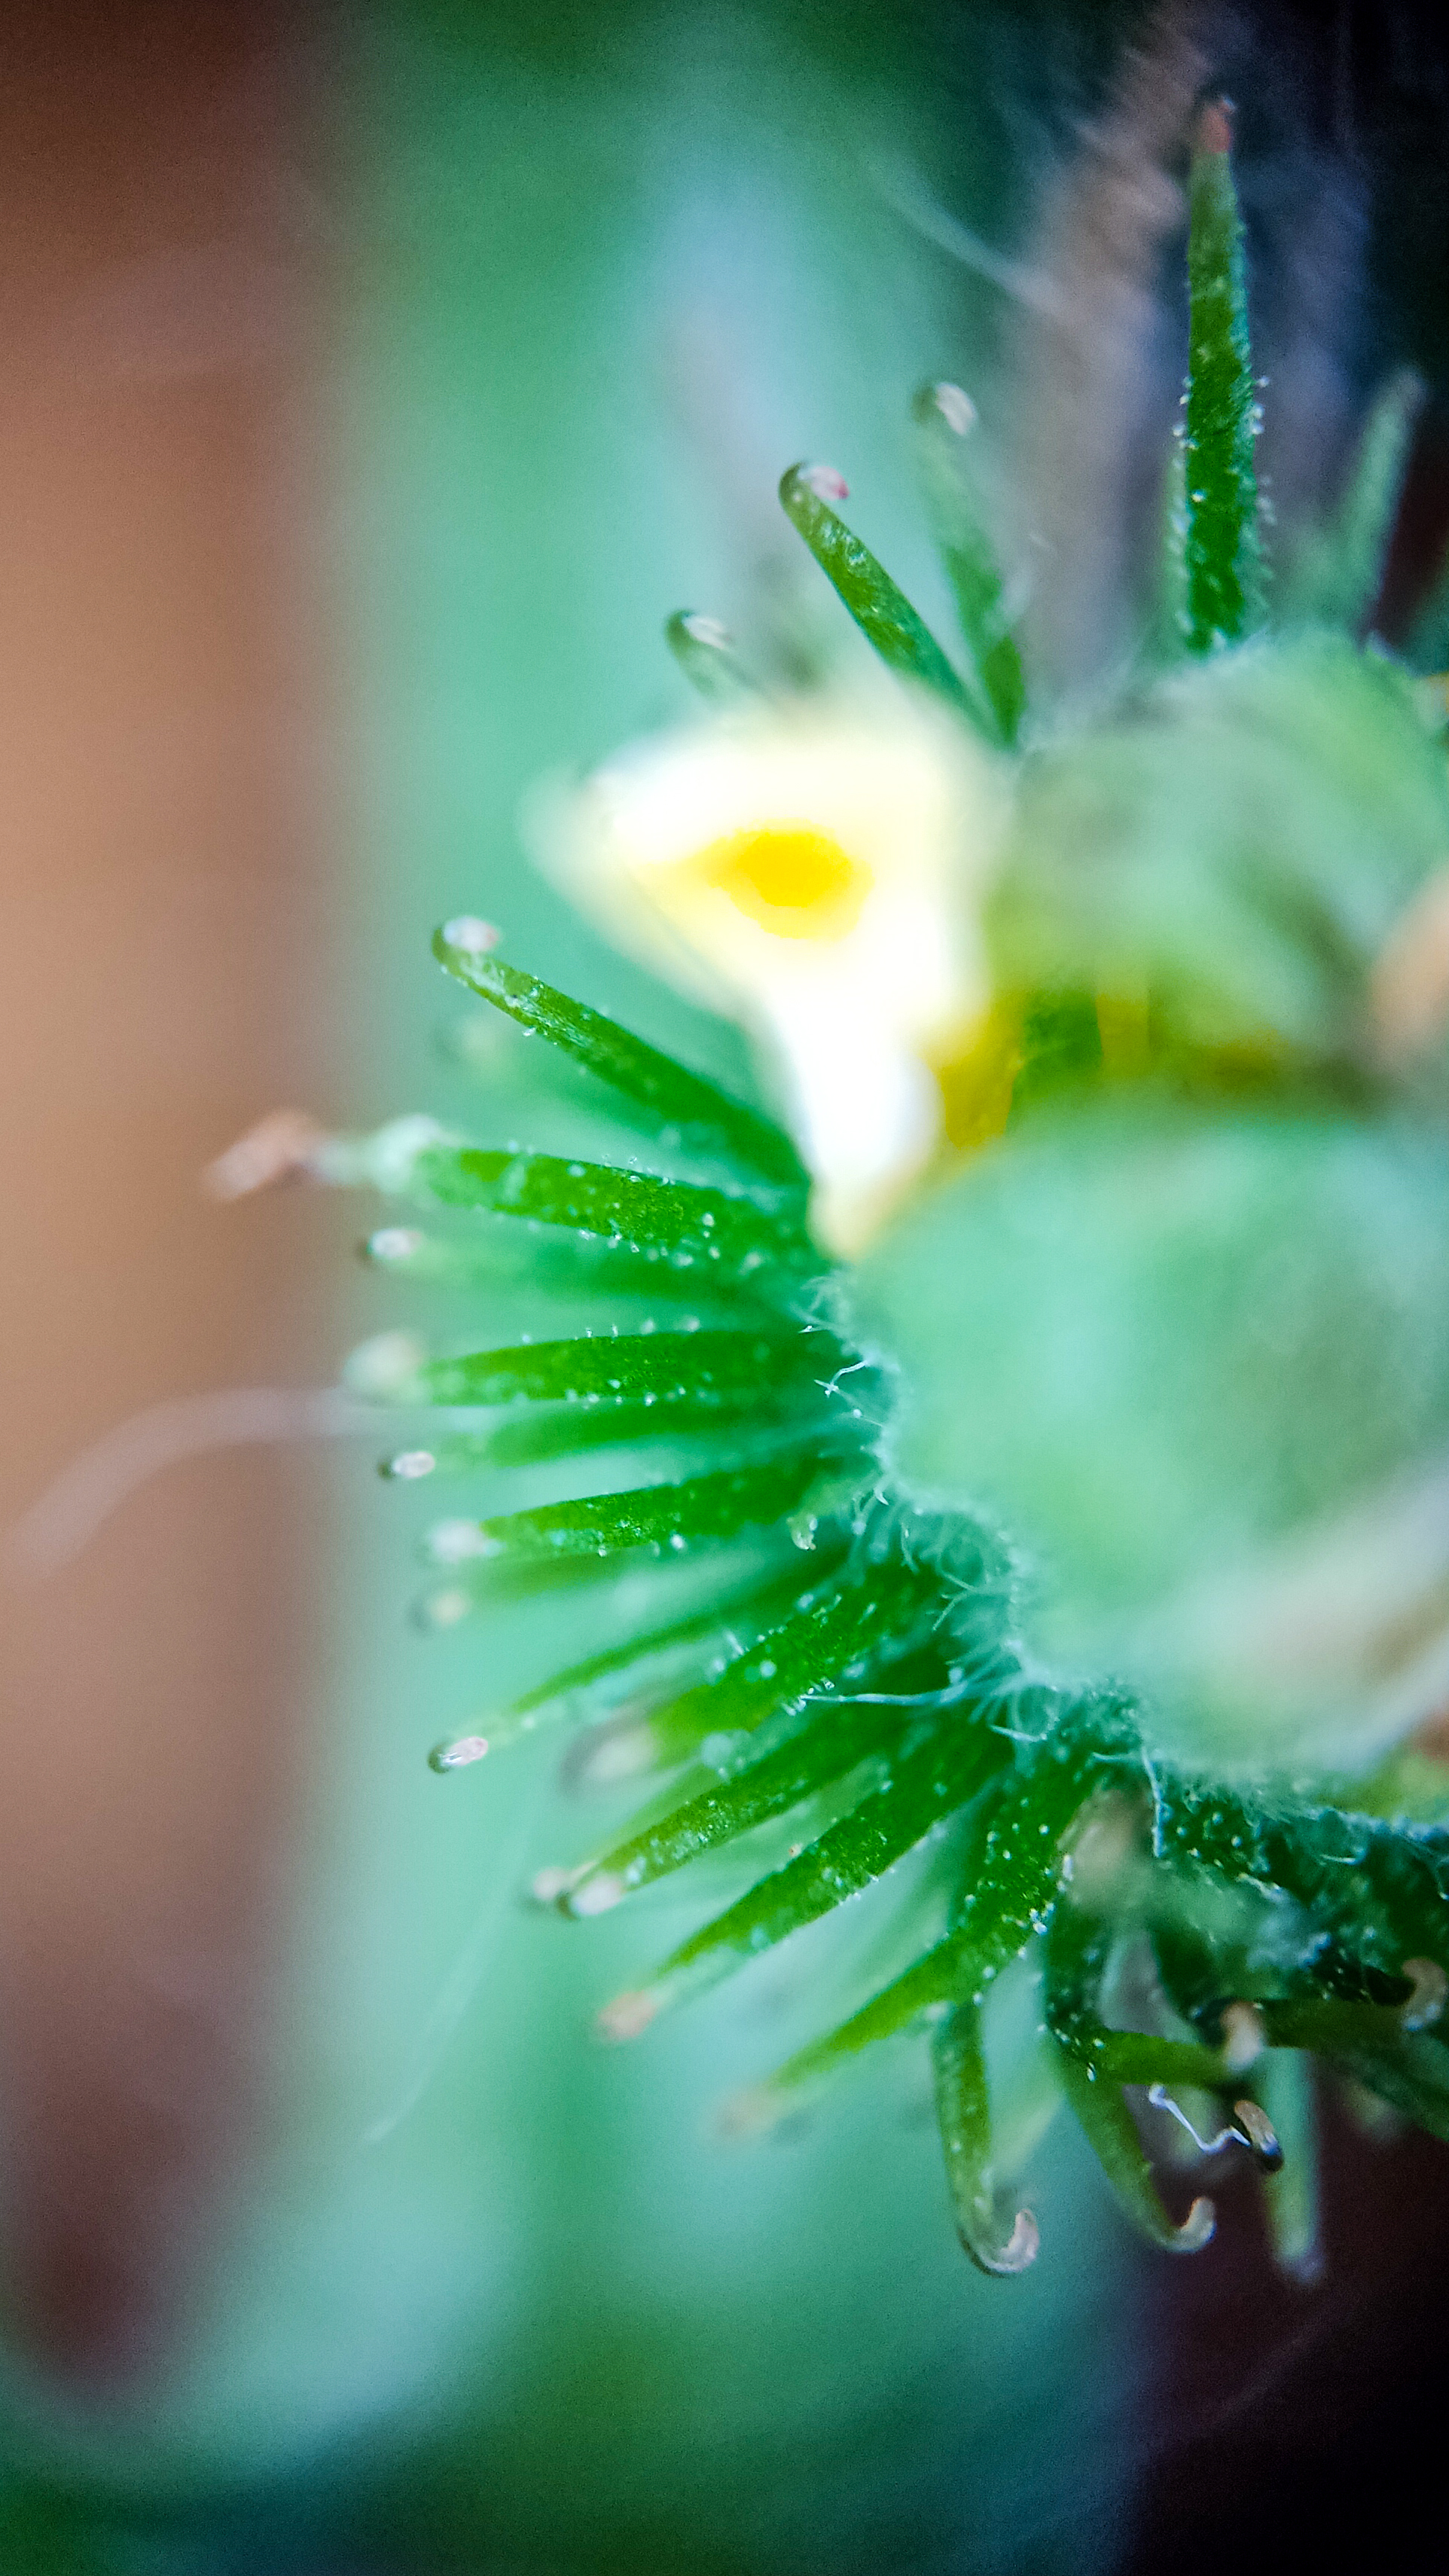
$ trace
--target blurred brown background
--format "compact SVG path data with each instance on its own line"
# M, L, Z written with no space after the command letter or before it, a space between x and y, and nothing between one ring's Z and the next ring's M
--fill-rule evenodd
M313 294L320 216L297 169L305 91L295 31L267 6L153 5L8 13L0 94L0 483L6 532L0 602L0 919L6 1395L0 1525L6 1532L76 1455L140 1408L205 1390L306 1382L334 1365L329 1319L299 1294L295 1211L217 1209L197 1189L200 1167L278 1095L318 1096L329 906L309 477ZM44 1573L12 1551L3 1576L3 1787L0 1791L0 2047L9 2132L6 2184L9 2284L23 2336L69 2370L106 2373L146 2347L171 2297L189 2231L245 2136L266 1956L286 1903L285 1839L275 1836L305 1692L315 1551L306 1465L268 1445L176 1463L138 1487L74 1559Z

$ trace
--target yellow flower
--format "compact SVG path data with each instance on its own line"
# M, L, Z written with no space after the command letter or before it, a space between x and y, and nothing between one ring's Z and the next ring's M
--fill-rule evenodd
M554 819L549 852L573 895L619 939L678 984L743 1021L777 1061L788 1114L816 1186L811 1212L820 1238L835 1251L855 1252L939 1147L944 1099L934 1068L955 1056L986 1004L986 975L977 926L979 896L1005 807L1001 766L946 715L894 689L888 699L838 695L716 716L632 747L600 769Z

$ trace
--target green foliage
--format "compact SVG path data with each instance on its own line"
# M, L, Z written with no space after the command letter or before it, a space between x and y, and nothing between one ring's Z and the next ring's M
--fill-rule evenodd
M1283 620L1334 625L1356 635L1367 626L1380 591L1413 434L1426 393L1422 379L1411 369L1400 369L1383 386L1369 414L1348 481L1328 527L1309 535L1281 586L1279 612Z
M597 1336L464 1354L422 1363L409 1391L426 1402L449 1406L494 1406L518 1399L621 1406L635 1400L667 1407L687 1401L700 1407L765 1401L813 1385L844 1362L844 1347L830 1335L681 1330L648 1336Z
M424 1146L413 1160L409 1181L418 1197L455 1210L490 1211L531 1221L608 1244L680 1272L706 1270L712 1283L757 1277L763 1290L777 1271L792 1277L814 1266L798 1202L741 1185L730 1190L694 1184L675 1184L645 1173L506 1148L487 1150L441 1142Z
M1385 658L1325 632L1191 662L1091 729L1043 751L1023 774L1006 859L989 902L987 924L998 976L1006 990L1071 989L1123 998L1150 994L1162 1047L1266 1049L1363 1067L1371 1058L1370 979L1376 958L1395 922L1449 853L1449 778L1405 675Z
M1433 1556L1420 1577L1413 1557L1440 1509L1428 1462L1449 1438L1449 1343L1442 1286L1449 1267L1449 1139L1437 1126L1318 1104L1184 1100L1150 1079L1113 1085L1099 1079L1025 1117L1002 1150L969 1160L867 1254L856 1286L862 1332L897 1353L903 1378L884 1453L898 1486L991 1512L1028 1544L1042 1569L1026 1619L1036 1649L1061 1670L1116 1670L1144 1690L1155 1746L1229 1767L1365 1768L1412 1722L1410 1633L1417 1614L1435 1636ZM1293 1618L1311 1631L1300 1653L1268 1651ZM1378 1531L1356 1537L1364 1497L1375 1497ZM1403 1485L1430 1473L1422 1504Z
M975 424L974 407L959 387L936 383L918 393L913 409L923 481L933 529L954 594L962 637L966 646L974 714L981 730L994 734L1004 748L1014 747L1026 708L1027 688L1020 652L1009 625L1004 582L969 469L967 444Z
M803 1188L805 1176L793 1143L779 1126L603 1015L561 993L536 976L522 974L489 953L496 937L487 926L470 920L446 924L435 936L434 953L450 974L530 1033L544 1038L647 1117L655 1132L677 1132L678 1140L714 1153L778 1186Z
M962 2245L980 2269L992 2274L1009 2275L1022 2270L1034 2259L1040 2239L1031 2213L1017 2210L1004 2228L994 2168L990 2096L979 2006L968 2001L950 2008L933 2033L932 2053L937 2109L947 2179Z
M1256 626L1261 613L1256 481L1253 464L1256 400L1249 343L1242 229L1229 153L1230 121L1224 107L1204 109L1192 158L1190 185L1189 289L1190 335L1185 420L1187 525L1185 546L1188 641L1199 654L1237 641Z
M679 669L701 697L713 704L732 704L755 695L754 688L733 647L731 638L717 620L688 611L676 611L666 622L665 639Z
M1386 1763L1443 1660L1442 1483L1424 1482L1449 1433L1449 1156L1436 1061L1396 1065L1375 1019L1382 953L1449 853L1444 755L1404 674L1356 643L1382 568L1416 395L1402 379L1385 390L1333 528L1300 547L1284 617L1348 631L1263 634L1242 236L1221 109L1205 112L1192 161L1188 386L1157 643L1169 669L1014 764L1014 817L984 925L1016 1069L1001 1141L949 1165L854 1272L819 1251L795 1146L772 1122L605 1018L500 961L484 924L452 922L435 943L447 971L595 1076L667 1159L699 1157L708 1178L466 1144L416 1120L323 1150L315 1168L451 1211L460 1232L383 1228L370 1254L410 1280L485 1285L509 1226L550 1229L572 1294L601 1300L598 1331L498 1348L364 1355L363 1383L449 1417L442 1437L387 1462L400 1479L664 1437L673 1445L650 1482L439 1526L431 1553L452 1571L430 1614L451 1621L509 1580L697 1558L715 1578L710 1599L668 1608L437 1749L439 1770L461 1769L546 1723L575 1725L581 1775L654 1774L654 1805L536 1892L577 1918L604 1911L699 1862L735 1858L743 1884L602 2018L615 2039L857 1899L918 1854L914 1953L733 2109L738 2127L769 2121L885 2038L928 2029L947 2178L961 2241L985 2270L1013 2274L1036 2254L991 2065L994 1989L1039 1981L1044 2075L1077 2115L1123 2208L1157 2245L1191 2252L1213 2228L1205 2194L1175 2216L1159 2190L1153 2116L1212 2117L1203 2155L1246 2155L1263 2177L1278 2259L1300 2273L1315 2263L1312 2063L1449 2136L1449 2049L1430 2029L1449 1988L1449 1828L1405 1817ZM965 677L832 506L839 479L798 466L781 483L784 508L880 658L1006 757L1030 730L1025 678L969 454L967 398L935 386L915 408L929 502L961 617ZM692 615L671 621L670 646L706 694L743 685L721 632ZM707 1300L709 1317L620 1329L601 1247L660 1299ZM1367 1493L1378 1539L1352 1520Z
M887 667L900 677L918 683L989 731L990 720L973 706L960 678L917 613L876 559L836 513L826 495L845 497L844 483L827 469L800 463L787 471L780 484L781 504L853 618Z

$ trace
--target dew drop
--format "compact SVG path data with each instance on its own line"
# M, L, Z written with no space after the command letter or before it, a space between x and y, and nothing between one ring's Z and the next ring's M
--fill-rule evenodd
M445 1628L457 1624L467 1616L472 1606L468 1593L457 1586L431 1594L420 1606L419 1615L426 1625L436 1628Z
M425 1477L434 1472L437 1462L433 1453L423 1448L396 1453L383 1462L382 1473L393 1480L414 1481Z
M659 2010L661 1998L649 1989L620 1993L597 2016L597 2029L601 2037L612 2042L622 2042L638 2036L649 2027Z
M576 1917L587 1918L609 1911L620 1902L627 1892L627 1884L620 1872L602 1871L584 1879L567 1898L567 1910Z
M466 955L474 956L486 954L498 946L502 935L495 926L477 916L458 915L445 922L442 935L448 945Z
M654 1730L648 1724L631 1724L622 1728L602 1727L578 1760L577 1779L591 1788L605 1788L649 1769L656 1758L658 1746Z
M359 1345L348 1357L343 1370L344 1381L352 1391L366 1397L391 1398L412 1379L427 1359L424 1345L415 1335L399 1329L378 1335Z
M490 1748L488 1738L475 1734L437 1745L430 1751L428 1758L430 1766L435 1772L444 1773L480 1760L488 1754Z
M964 389L949 381L935 383L932 389L932 397L937 411L950 429L958 436L966 436L975 426L978 416L976 406Z
M428 1534L425 1545L433 1562L448 1565L499 1552L497 1541L490 1539L477 1522L460 1519L452 1519L437 1523Z
M542 1906L552 1908L565 1896L572 1883L574 1872L568 1868L555 1865L541 1868L531 1881L529 1893L534 1902Z
M781 2100L778 2092L764 2084L741 2089L728 2097L718 2106L712 2125L717 2135L727 2139L742 2138L757 2134L769 2127L781 2116Z

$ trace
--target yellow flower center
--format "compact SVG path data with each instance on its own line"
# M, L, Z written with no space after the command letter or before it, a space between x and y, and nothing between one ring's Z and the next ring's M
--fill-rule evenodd
M747 828L713 842L692 861L692 868L707 885L724 893L737 907L774 935L797 939L839 940L854 927L873 882L871 870L850 856L834 837L809 822L789 822Z

